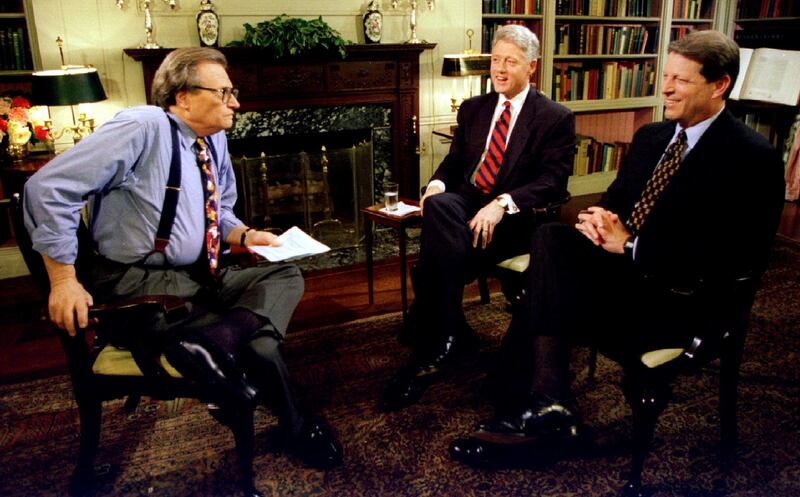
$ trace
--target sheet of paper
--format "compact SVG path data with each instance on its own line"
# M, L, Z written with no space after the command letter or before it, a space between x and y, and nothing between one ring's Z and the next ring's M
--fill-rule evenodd
M379 210L381 212L392 216L401 217L407 214L419 211L421 209L417 206L410 205L400 201L397 205L397 209L393 211L388 211L385 207Z
M735 99L739 99L742 88L744 83L751 58L753 53L753 49L745 48L739 48L740 56L740 68L738 76L729 98Z
M249 246L248 249L252 252L263 257L272 262L277 262L319 254L329 251L329 247L314 239L295 225L277 238L282 244L276 247L270 246Z

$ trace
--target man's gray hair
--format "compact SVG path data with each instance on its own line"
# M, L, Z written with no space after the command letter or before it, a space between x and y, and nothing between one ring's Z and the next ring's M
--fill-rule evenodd
M540 57L540 43L536 35L526 27L520 25L511 24L504 25L496 30L492 42L492 46L501 41L509 42L517 46L524 52L527 64Z
M210 48L181 48L170 52L159 67L153 79L151 90L151 100L153 104L167 110L170 106L175 104L175 95L180 91L189 90L191 86L199 84L196 78L196 66L202 62L211 62L219 64L227 69L227 59L220 51Z

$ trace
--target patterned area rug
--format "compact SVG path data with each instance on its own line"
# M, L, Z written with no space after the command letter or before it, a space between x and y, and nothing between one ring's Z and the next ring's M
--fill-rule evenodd
M553 463L496 471L471 469L451 462L446 447L453 438L469 432L476 422L491 412L481 390L487 368L509 321L501 296L495 296L489 305L467 302L468 321L481 334L481 354L459 360L419 403L399 413L384 414L375 410L377 396L394 370L406 359L408 352L393 340L400 325L399 313L289 335L287 352L294 375L309 406L321 412L340 436L346 450L344 467L326 471L309 470L279 447L275 418L265 410L257 411L257 485L268 496L368 497L397 496L463 497L470 496L611 496L619 488L628 465L629 413L618 386L621 375L618 366L601 358L595 385L586 383L586 351L576 350L574 364L576 394L585 420L595 432L595 447L588 453ZM739 420L742 441L731 457L720 457L716 398L717 372L714 366L698 375L683 379L675 388L674 402L660 418L655 445L646 467L645 479L656 496L800 497L800 379L798 353L800 342L800 245L781 238L756 304L742 372ZM144 401L135 413L126 413L120 401L105 404L98 469L105 472L98 495L131 496L236 496L236 464L232 435L208 417L203 406L195 401ZM77 450L77 415L67 376L0 387L0 496L63 496Z

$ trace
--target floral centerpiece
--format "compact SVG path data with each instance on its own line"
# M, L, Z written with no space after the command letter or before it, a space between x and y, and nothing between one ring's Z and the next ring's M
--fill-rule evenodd
M3 96L0 100L0 143L8 147L9 155L16 158L24 156L29 142L34 143L45 140L48 132L47 128L41 125L36 125L31 119L31 104L26 98L19 96L15 97Z

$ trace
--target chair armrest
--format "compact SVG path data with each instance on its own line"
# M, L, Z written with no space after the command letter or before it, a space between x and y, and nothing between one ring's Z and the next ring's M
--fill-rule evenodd
M149 295L147 296L135 297L118 301L108 304L103 304L92 306L89 311L90 318L95 318L100 320L117 315L121 312L127 312L135 310L143 310L147 308L158 311L164 312L167 322L173 322L188 316L188 309L183 299L179 297L171 295Z
M534 221L537 224L542 224L544 223L558 220L560 216L561 208L568 203L572 196L568 193L565 197L547 204L543 206L534 208L532 209Z

